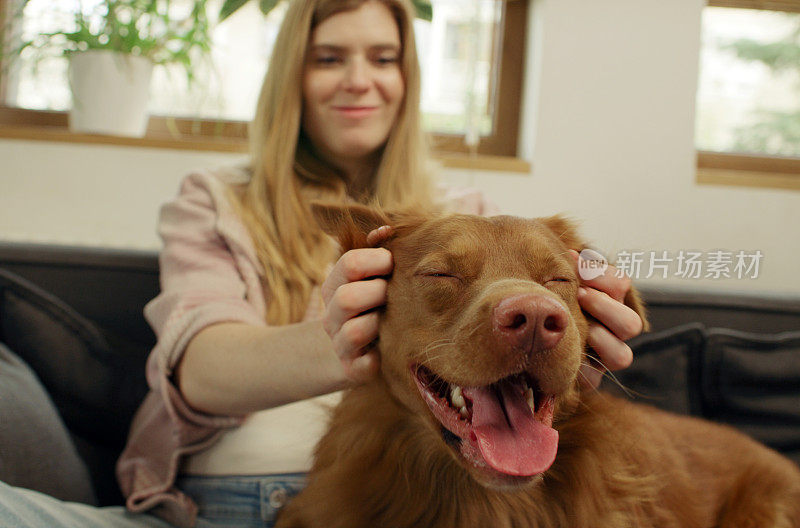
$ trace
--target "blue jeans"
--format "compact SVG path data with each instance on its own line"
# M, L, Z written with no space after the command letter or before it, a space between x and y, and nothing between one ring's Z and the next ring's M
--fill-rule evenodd
M217 526L235 528L271 528L281 507L304 488L306 480L305 472L264 476L233 476L219 477L187 476L179 477L176 486L194 500L199 508L199 517Z
M288 474L257 477L181 477L177 485L198 503L199 511L198 528L271 528L279 509L305 486L305 474ZM100 508L78 503L64 502L44 494L22 488L13 487L0 482L0 528L173 528L167 522L148 514L131 514L121 506Z

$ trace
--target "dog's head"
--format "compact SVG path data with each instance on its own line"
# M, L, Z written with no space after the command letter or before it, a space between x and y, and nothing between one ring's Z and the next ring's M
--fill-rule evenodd
M314 205L315 216L327 232L338 237L344 251L366 245L366 233L382 225L392 225L394 235L382 244L393 253L394 269L388 288L388 301L378 334L382 374L394 396L406 407L424 416L459 463L480 483L494 487L514 487L530 483L551 466L557 453L559 422L573 412L580 396L579 368L584 357L588 323L577 301L579 281L569 249L581 250L583 245L570 222L559 216L531 219L502 216L488 218L464 215L387 214L362 206ZM630 305L642 314L642 307L635 293L628 296Z

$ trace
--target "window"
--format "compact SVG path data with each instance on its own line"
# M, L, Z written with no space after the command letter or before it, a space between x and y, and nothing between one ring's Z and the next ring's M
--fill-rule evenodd
M714 174L731 176L736 170L750 175L750 179L760 173L772 179L800 175L800 51L800 1L712 0L703 13L700 71L697 96L695 145L700 152L698 157L699 175L707 178ZM794 185L778 185L793 188L800 188L797 178Z
M523 48L527 2L520 0L433 0L434 19L430 22L417 19L415 23L421 67L423 74L422 101L423 121L437 149L452 152L476 151L485 154L515 156L521 94ZM177 130L185 135L210 134L242 144L247 122L251 119L271 49L286 7L285 1L266 16L261 15L255 2L251 2L214 28L213 64L198 70L198 82L189 88L180 72L157 67L151 85L150 109L152 117L148 137ZM0 79L0 122L21 125L38 124L63 125L71 103L66 77L66 59L58 56L36 63L24 53ZM28 0L22 21L16 23L14 30L23 34L46 31L65 17L68 21L77 4L90 11L99 0L55 3L49 0ZM209 13L215 17L223 0L209 0ZM14 0L0 0L7 13ZM190 0L176 0L173 4L188 4Z

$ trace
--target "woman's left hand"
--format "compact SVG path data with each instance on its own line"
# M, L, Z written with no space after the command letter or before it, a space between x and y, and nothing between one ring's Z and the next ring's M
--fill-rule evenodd
M633 353L625 341L639 335L643 329L643 322L640 316L631 308L622 303L631 287L631 280L628 276L618 277L615 268L609 265L604 274L590 280L581 280L578 297L581 308L599 321L590 323L588 338L588 345L596 354L596 361L592 360L590 364L583 364L581 368L582 379L588 387L598 387L606 369L613 371L628 367L633 362ZM579 256L575 250L570 251L577 269Z

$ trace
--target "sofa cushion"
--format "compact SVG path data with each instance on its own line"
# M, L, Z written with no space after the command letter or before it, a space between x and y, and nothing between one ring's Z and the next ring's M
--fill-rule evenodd
M88 465L99 503L103 505L121 503L121 497L113 473L116 458L124 445L131 418L146 391L144 368L140 355L130 355L122 348L111 346L98 328L60 300L14 274L0 269L0 339L31 367L49 393L71 433L79 453Z
M37 490L63 500L96 504L87 468L77 453L68 432L48 395L31 369L5 346L0 342L0 481L16 486Z
M786 454L800 464L800 331L786 332L775 334L754 334L725 329L711 329L708 333L706 352L706 371L703 377L703 388L708 418L730 424L744 431L760 441Z
M698 364L701 360L705 339L705 329L701 323L691 323L665 330L641 335L627 342L634 352L634 361L630 367L614 373L614 377L620 383L614 383L613 378L604 382L603 388L608 392L680 414L697 414L701 407L700 394L696 389L699 378Z
M636 285L646 302L651 325L654 331L658 331L693 322L701 322L708 328L729 328L744 332L775 333L800 329L800 298L797 293L787 292L729 292L697 286L676 287L642 283Z

